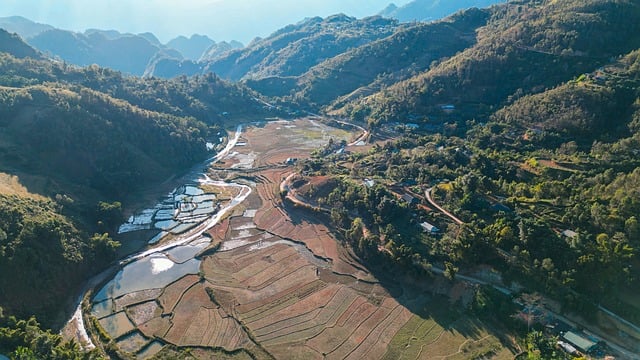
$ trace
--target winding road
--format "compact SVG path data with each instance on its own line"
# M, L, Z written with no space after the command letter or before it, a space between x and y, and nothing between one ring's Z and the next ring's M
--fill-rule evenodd
M443 208L434 201L431 196L431 192L433 188L427 188L425 192L425 196L427 201L437 209L450 218L459 225L464 224L464 222Z

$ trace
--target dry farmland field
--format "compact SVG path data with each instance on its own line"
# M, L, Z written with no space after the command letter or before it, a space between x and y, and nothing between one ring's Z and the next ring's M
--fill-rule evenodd
M280 186L285 178L296 171L295 164L286 161L291 158L303 159L330 139L350 141L358 135L344 130L328 127L317 120L301 119L294 121L267 122L247 126L230 154L212 167L209 176L248 185L252 191L247 197L205 234L218 246L215 251L208 250L198 257L200 270L178 278L163 288L138 291L93 303L98 325L115 327L110 333L121 351L143 358L158 356L173 358L188 350L193 358L284 359L508 359L514 356L490 329L478 320L458 314L448 297L431 291L427 279L422 286L405 285L400 281L391 287L381 281L335 238L328 224L327 215L282 202ZM217 189L220 198L233 198L239 192L229 188L226 194Z

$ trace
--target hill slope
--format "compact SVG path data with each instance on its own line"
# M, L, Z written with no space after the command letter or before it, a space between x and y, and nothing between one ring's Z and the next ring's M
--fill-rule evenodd
M62 307L81 281L111 261L118 244L109 237L121 220L122 200L125 207L136 192L152 188L170 177L184 172L210 156L206 143L218 143L224 121L232 121L234 116L261 115L262 104L255 100L255 94L244 87L227 83L212 75L172 81L127 77L118 72L94 66L86 68L71 67L66 64L29 58L19 59L7 53L0 53L0 196L0 289L0 306L9 313L25 317L34 314L47 326L54 326L63 320ZM16 46L21 39L11 36L1 43L18 54L26 45ZM47 293L45 301L37 295Z
M29 57L35 59L42 59L42 55L34 49L22 41L19 36L15 34L11 34L3 29L0 28L0 52L11 53L17 58L22 58Z
M623 0L619 1L590 0L578 1L546 2L542 5L535 2L512 2L502 6L492 8L492 17L486 26L478 29L478 42L455 56L443 61L439 65L367 98L347 105L340 113L353 114L368 114L371 118L384 121L401 120L409 116L435 119L444 116L439 107L443 104L456 105L456 118L472 117L479 118L486 117L491 109L515 97L544 90L569 80L585 72L589 72L608 62L611 57L626 53L640 46L640 6L635 2Z
M475 9L436 23L411 25L401 27L393 34L384 38L347 51L337 56L315 65L302 75L295 77L284 77L278 76L246 81L247 85L268 96L284 97L309 106L316 107L329 105L333 101L344 96L340 101L344 102L379 90L384 87L410 77L417 72L429 69L433 61L448 57L473 45L476 41L475 30L486 23L489 17L489 11Z

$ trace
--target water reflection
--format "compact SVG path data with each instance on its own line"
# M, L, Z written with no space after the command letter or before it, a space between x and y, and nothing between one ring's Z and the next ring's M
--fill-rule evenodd
M196 259L192 259L183 263L175 263L164 254L153 254L153 255L140 259L127 265L121 270L117 274L114 279L110 281L98 292L93 301L96 302L101 302L110 298L117 298L128 293L143 290L158 288L163 288L182 277L188 274L197 274L199 270L200 260ZM167 267L170 262L172 265Z

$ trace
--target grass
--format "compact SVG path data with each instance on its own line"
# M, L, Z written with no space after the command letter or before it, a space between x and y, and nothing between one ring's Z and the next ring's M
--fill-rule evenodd
M414 314L411 318L393 337L382 359L413 359L424 358L425 356L452 359L465 359L488 358L511 359L514 355L501 344L499 339L490 333L483 323L477 319L464 314L460 314L452 310L446 300L437 298L431 300L425 304L424 314Z
M45 198L43 196L29 192L29 190L22 184L17 176L5 173L0 173L0 194L11 195L15 195L32 198L39 200L44 200Z

